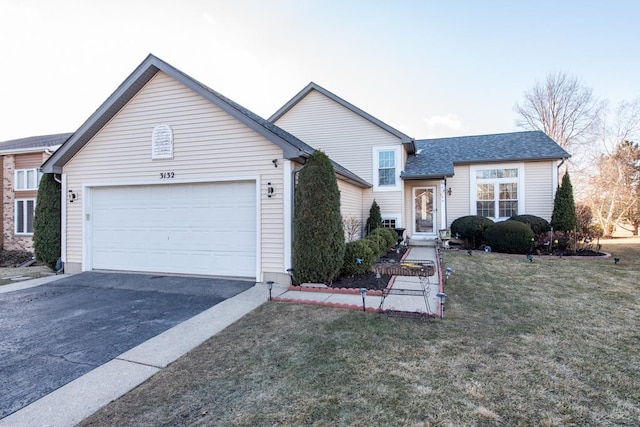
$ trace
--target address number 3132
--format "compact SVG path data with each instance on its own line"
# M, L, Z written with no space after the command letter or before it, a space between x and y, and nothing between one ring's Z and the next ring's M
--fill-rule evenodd
M160 179L171 179L175 178L175 173L173 172L160 172Z

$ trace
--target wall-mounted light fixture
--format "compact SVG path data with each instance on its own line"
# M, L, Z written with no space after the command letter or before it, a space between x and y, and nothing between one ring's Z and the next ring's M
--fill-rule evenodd
M276 158L277 159L273 159L272 162L277 169L278 165L278 159Z
M447 191L447 193L450 197L452 194L452 189L450 186Z
M68 191L68 199L69 203L70 203L74 202L77 198L77 196L71 189L69 190Z
M270 198L274 195L274 188L270 182L268 182L267 185L267 197Z

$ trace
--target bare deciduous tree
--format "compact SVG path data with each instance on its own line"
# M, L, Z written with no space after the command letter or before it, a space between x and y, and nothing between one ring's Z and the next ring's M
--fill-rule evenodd
M361 236L362 225L362 221L352 216L348 215L349 216L343 217L343 225L345 232L346 237L348 242L355 240Z
M591 208L595 220L602 228L606 237L615 224L621 225L630 224L632 232L637 235L640 222L640 147L633 140L640 137L640 98L632 102L622 102L611 116L605 110L603 117L601 132L597 148L599 154L594 159L590 173L590 184L586 202Z
M524 102L515 104L514 111L520 116L516 121L516 125L530 130L541 130L553 139L561 146L568 151L576 145L589 141L597 127L599 116L604 104L593 96L592 89L582 85L578 78L564 73L557 72L548 74L544 82L537 82L534 87L526 92Z

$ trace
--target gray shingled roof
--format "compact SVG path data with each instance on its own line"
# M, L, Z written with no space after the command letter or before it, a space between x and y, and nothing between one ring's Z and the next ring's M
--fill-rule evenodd
M417 154L409 156L404 170L401 175L403 179L422 179L454 176L454 164L489 163L515 161L550 160L563 159L571 156L554 141L541 131L527 131L523 132L433 139L416 140Z
M0 151L23 150L33 148L43 148L61 145L63 143L73 134L71 133L61 133L63 134L58 134L35 136L0 142Z
M162 71L179 81L274 143L283 149L285 158L292 159L303 159L312 153L314 149L294 136L196 80L169 64L150 54L116 90L87 120L60 149L43 164L42 171L50 173L61 173L63 165L67 162L141 90L155 75L158 71ZM335 171L344 178L363 187L372 187L369 183L340 165L334 162Z

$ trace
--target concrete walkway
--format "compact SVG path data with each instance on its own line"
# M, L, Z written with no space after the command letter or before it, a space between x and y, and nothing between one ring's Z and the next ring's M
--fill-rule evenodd
M407 313L418 313L423 315L440 317L440 301L436 295L440 292L439 281L439 263L436 248L432 246L411 246L404 260L430 260L434 262L436 267L435 274L427 279L425 285L427 298L420 295L415 295L416 292L411 292L412 296L391 294L386 297L381 307L384 311ZM358 309L362 310L363 304L361 295L356 291L349 293L338 291L333 292L329 289L318 289L308 288L304 290L288 290L274 299L277 301L306 303L311 304ZM405 289L417 291L422 290L421 278L396 276L392 284L392 289ZM377 311L381 304L382 296L366 294L364 304L367 311Z

